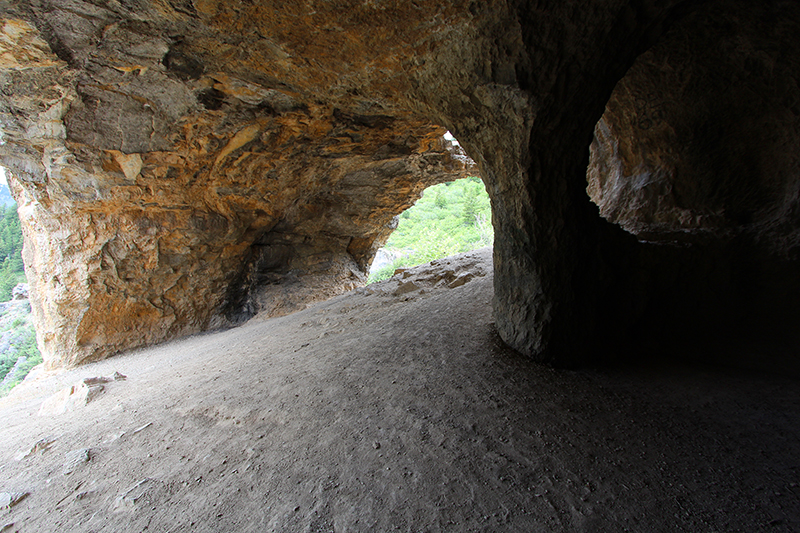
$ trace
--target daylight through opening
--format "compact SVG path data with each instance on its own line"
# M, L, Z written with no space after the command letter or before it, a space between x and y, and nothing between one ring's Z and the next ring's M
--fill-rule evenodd
M412 267L438 259L493 245L493 232L490 203L487 191L473 162L473 176L434 185L425 189L421 197L414 205L396 217L397 226L383 247L379 249L371 265L368 283L384 280L392 276L397 269ZM457 156L468 159L455 138L448 132L443 136L449 142Z
M28 288L22 260L22 232L16 204L8 188L5 169L0 166L0 397L5 395L25 378L33 368L42 362L42 357L37 345L35 327L32 319L30 302L28 298Z

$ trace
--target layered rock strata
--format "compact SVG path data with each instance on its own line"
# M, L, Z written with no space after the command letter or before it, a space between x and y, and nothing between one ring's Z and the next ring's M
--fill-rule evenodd
M3 28L6 50L2 72L6 94L3 120L6 140L4 161L14 174L11 181L25 229L25 259L42 349L51 365L72 365L106 356L117 351L241 321L260 312L269 315L282 314L363 284L372 258L395 226L394 217L410 206L428 185L464 176L468 166L441 137L445 130L424 120L388 114L381 106L355 103L346 108L281 86L254 84L203 63L163 35L143 33L154 29L135 20L119 21L108 10L89 5L56 7L44 17L61 40L84 38L66 51L45 43L41 31L22 19L6 19Z

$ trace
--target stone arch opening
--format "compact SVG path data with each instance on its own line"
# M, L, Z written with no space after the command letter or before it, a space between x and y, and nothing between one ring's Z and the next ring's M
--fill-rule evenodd
M493 241L490 201L475 162L468 156L450 131L443 135L445 145L455 159L463 163L465 168L464 177L454 176L454 179L430 185L421 192L414 205L404 210L393 220L391 232L370 266L369 283L381 281L392 276L397 268L409 268L457 254L491 246Z
M798 6L788 3L709 2L695 9L671 27L654 46L639 56L616 86L594 131L587 177L587 192L605 219L619 225L639 240L637 269L647 280L639 287L643 305L631 336L640 345L657 345L685 351L689 357L734 364L797 370L798 361L789 354L798 340L793 323L800 314L797 269L797 209L800 166L796 148L800 144L798 43L795 36L800 20Z
M311 303L321 301L364 284L375 253L386 241L396 225L396 217L412 205L428 186L466 176L470 163L443 135L443 128L422 123L419 131L408 131L409 126L387 116L383 121L368 117L348 117L342 129L352 138L363 139L364 146L340 155L339 160L331 165L326 160L322 165L303 170L309 177L303 186L306 190L276 221L254 238L244 256L244 266L228 288L224 311L227 319L235 324L257 315L264 317L280 316L301 309Z

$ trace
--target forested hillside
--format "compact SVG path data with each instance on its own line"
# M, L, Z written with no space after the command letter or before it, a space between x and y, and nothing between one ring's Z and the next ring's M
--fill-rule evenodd
M26 300L9 302L12 297L12 290L17 284L26 282L21 254L22 248L22 233L16 203L0 205L0 303L0 319L0 396L5 394L25 377L33 367L41 363L42 359L36 343L36 335L30 313L30 303ZM8 190L4 185L0 185L0 202Z
M482 181L476 176L433 186L427 189L415 205L401 214L398 228L392 233L383 250L396 259L390 264L374 270L370 274L369 283L389 278L397 268L414 266L437 259L491 245L493 241L490 202Z
M7 301L11 299L11 290L18 284L26 281L21 253L22 249L22 233L15 203L0 207L0 301Z

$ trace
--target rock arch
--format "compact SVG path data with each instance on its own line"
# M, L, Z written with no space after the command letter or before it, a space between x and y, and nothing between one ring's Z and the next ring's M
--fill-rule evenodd
M753 353L761 364L796 369L797 361L790 353L797 340L792 324L798 315L797 239L798 163L798 71L796 30L800 21L800 8L790 3L707 2L695 8L676 24L652 48L640 56L616 88L595 131L589 174L589 191L604 217L619 224L642 240L638 270L647 273L642 329L652 335L669 330L673 345L700 343L721 360L753 365Z
M70 365L237 320L260 310L281 311L359 283L391 220L426 186L464 171L438 140L446 128L453 132L480 168L493 202L495 232L495 316L500 337L518 350L547 363L581 365L603 356L629 334L682 324L682 311L709 279L750 275L737 267L739 257L753 257L772 285L758 305L769 308L780 294L796 295L794 243L797 168L789 149L795 137L794 56L797 10L791 2L773 0L756 7L737 1L577 1L310 2L138 2L134 5L0 0L3 22L1 75L6 89L0 99L5 141L0 158L12 171L26 231L26 253L42 347L51 365ZM741 104L742 121L695 123L701 106L727 102ZM709 313L752 298L741 291L722 297L733 285L720 282L706 292ZM760 105L742 103L743 93L759 88L768 90L769 121L759 122ZM713 192L708 185L722 173L717 162L752 169ZM726 76L735 76L745 92L709 97L705 88L724 85ZM678 105L652 103L651 94L673 96ZM675 246L675 234L690 235L695 247ZM730 147L753 152L738 159L725 154ZM718 143L687 142L686 129L698 139L717 139ZM682 68L697 85L680 86ZM770 137L773 126L780 128L782 140Z

